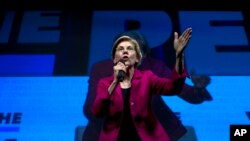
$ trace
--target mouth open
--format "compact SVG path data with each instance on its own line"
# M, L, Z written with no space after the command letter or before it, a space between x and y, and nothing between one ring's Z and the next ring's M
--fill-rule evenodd
M123 56L122 59L126 61L127 59L128 61L128 56Z

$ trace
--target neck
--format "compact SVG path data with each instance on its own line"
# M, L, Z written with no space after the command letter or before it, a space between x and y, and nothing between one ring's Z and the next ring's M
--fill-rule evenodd
M131 86L131 82L134 72L135 68L133 67L129 67L125 76L124 80L121 82L120 81L120 86L123 88L129 88Z
M127 73L125 77L127 77L128 80L131 80L133 76L135 70L134 66L131 66L127 68L127 70L128 68Z

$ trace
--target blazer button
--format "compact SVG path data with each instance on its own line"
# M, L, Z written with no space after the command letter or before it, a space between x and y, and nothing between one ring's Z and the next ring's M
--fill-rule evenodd
M134 102L129 103L131 104L132 107L134 104Z

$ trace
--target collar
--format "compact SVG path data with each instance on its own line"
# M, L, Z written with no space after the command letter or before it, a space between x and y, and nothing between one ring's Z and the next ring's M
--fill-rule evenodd
M141 79L142 75L142 72L136 68L134 70L134 74L132 78L132 81L135 80ZM112 82L114 79L114 75L111 76L107 78L110 83L112 83Z

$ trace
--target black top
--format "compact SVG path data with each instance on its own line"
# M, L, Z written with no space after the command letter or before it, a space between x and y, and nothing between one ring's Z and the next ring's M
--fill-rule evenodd
M128 89L122 89L122 91L124 102L124 109L122 117L121 122L120 130L118 136L118 141L139 141L141 140L137 132L133 122L132 119L130 112L130 104L129 100L130 96L130 88L126 88Z

